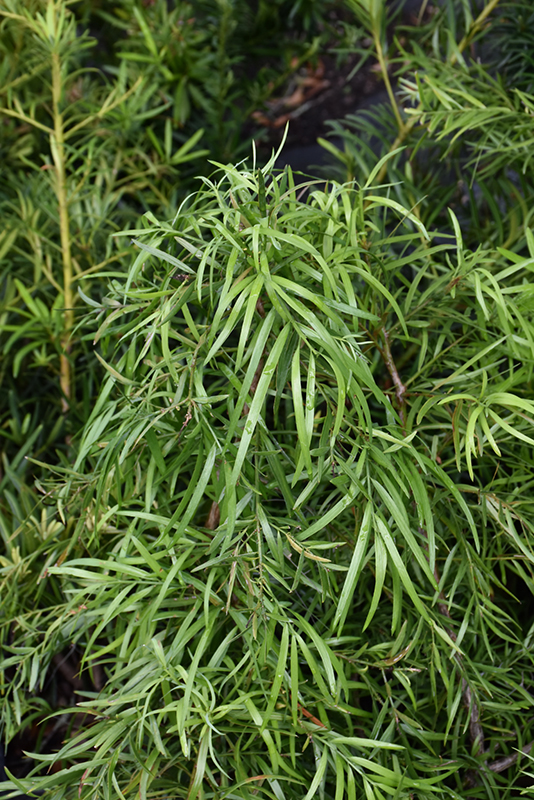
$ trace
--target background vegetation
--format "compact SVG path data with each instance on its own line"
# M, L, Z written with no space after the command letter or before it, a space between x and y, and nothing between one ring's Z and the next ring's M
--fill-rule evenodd
M344 149L322 141L334 158L327 183L278 172L241 141L251 114L302 59L332 42L331 7L322 3L225 3L96 5L10 1L2 10L2 234L2 475L0 483L2 687L3 743L31 742L29 774L8 771L7 792L38 790L55 797L313 798L512 797L527 789L534 722L532 684L534 338L533 334L532 129L534 98L529 5L494 1L422 3L410 25L391 27L384 0L350 0L338 7L338 51L350 43L377 64L390 104L331 124Z

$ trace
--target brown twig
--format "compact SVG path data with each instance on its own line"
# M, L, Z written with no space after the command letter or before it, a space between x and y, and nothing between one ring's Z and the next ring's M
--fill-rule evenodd
M479 707L475 699L472 694L471 689L465 678L462 683L464 705L470 710L469 733L472 745L478 744L476 751L480 753L485 753L485 743L483 729L480 720L480 716Z
M528 754L534 745L534 741L524 746L521 750L502 758L498 759L487 765L488 769L497 773L504 771L514 764L523 754Z
M405 398L406 388L401 379L393 358L391 353L388 332L384 326L381 330L384 338L384 348L379 348L387 368L395 387L396 395L399 407L399 415L403 429L405 424L406 410L406 402Z
M254 396L256 390L263 371L264 362L263 355L259 362L251 383L250 390L251 396ZM250 409L247 403L244 403L243 409L242 416L248 415Z
M179 432L178 437L178 444L179 442L182 434L184 430L192 419L191 406L189 406L183 423Z
M218 502L214 500L211 505L210 510L207 517L203 527L209 530L214 530L218 527L220 519L220 508Z

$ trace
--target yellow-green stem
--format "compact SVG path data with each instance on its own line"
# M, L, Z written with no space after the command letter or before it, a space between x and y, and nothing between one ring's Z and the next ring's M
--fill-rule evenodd
M63 395L62 403L64 412L68 410L73 392L71 365L69 360L70 338L74 320L72 286L73 271L72 264L70 226L67 191L63 117L60 106L62 85L61 74L61 63L59 54L55 51L52 56L52 79L54 130L50 137L51 141L51 149L55 167L56 181L56 191L59 213L63 274L63 300L64 322L61 340L62 352L60 356L60 385Z
M404 124L393 90L389 77L388 69L383 51L379 32L375 31L373 35L379 64L386 88L395 117L400 135L404 128Z
M386 70L382 64L383 55L378 37L375 34L375 41L379 61L384 77L388 91L395 113L396 118L399 125L399 132L395 140L390 148L390 153L401 146L414 126L417 120L417 115L414 116L406 122L401 121L399 110L394 97ZM488 4L482 11L472 25L469 31L461 40L457 51L461 53L470 42L472 38L492 11L496 8L501 0L491 0ZM383 181L387 173L388 162L385 162L377 176L377 184L380 185ZM457 54L453 53L450 59L451 64L455 63L457 59ZM422 109L420 104L417 110Z
M481 12L475 21L474 21L469 30L459 43L458 50L460 53L469 45L473 38L482 26L485 20L489 15L497 6L501 0L491 0L488 4ZM455 63L457 59L456 53L451 56L451 63Z

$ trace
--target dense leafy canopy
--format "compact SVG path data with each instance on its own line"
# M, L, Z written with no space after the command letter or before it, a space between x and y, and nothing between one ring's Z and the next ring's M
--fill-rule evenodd
M8 790L42 789L55 798L306 798L510 797L534 739L532 707L534 551L533 236L529 210L532 191L531 95L485 73L464 54L499 4L493 0L467 13L459 36L452 0L414 35L411 76L403 63L405 109L393 93L380 156L371 135L376 116L358 117L344 132L344 151L326 142L350 180L300 182L293 173L251 161L235 166L214 162L215 171L167 217L151 211L113 236L116 248L134 238L128 263L98 270L108 289L104 297L88 282L78 291L88 310L76 329L82 347L94 347L102 384L70 452L49 466L33 456L41 502L26 514L4 513L2 527L3 724L6 738L53 709L45 692L57 655L76 652L85 681L59 753L33 753L35 767L28 780L7 782ZM371 37L387 78L384 2L354 0L350 6ZM456 168L465 170L462 186L450 178Z

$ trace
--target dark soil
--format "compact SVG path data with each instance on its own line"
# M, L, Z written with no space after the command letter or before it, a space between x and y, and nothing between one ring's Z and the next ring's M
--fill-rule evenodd
M281 142L286 123L290 123L287 146L291 147L315 145L318 138L327 136L329 132L328 121L340 119L360 108L375 102L377 97L382 98L384 88L382 80L373 68L374 64L370 61L352 75L359 60L356 56L351 57L342 65L337 64L335 55L325 55L314 70L310 64L303 68L294 77L288 86L284 96L270 102L266 111L262 116L268 125L263 147L277 147ZM297 106L292 105L291 99L302 94L302 102Z
M246 133L255 139L261 157L267 159L281 144L287 122L289 127L284 150L276 165L281 167L288 163L295 169L306 171L316 165L322 165L331 158L317 143L318 138L329 138L332 132L328 122L334 120L341 120L348 115L389 101L377 62L372 57L364 61L359 54L337 53L333 42L330 52L320 58L317 63L304 65L295 73L282 92L266 104L265 108L256 112ZM400 25L417 24L417 17L421 7L421 0L392 0L391 5L398 5L398 12L387 37L392 41ZM372 48L372 41L364 38L358 44L362 49ZM341 25L343 21L341 10L337 19L333 11L332 26ZM430 2L426 8L425 17L435 12ZM337 146L341 146L341 139L334 142Z

